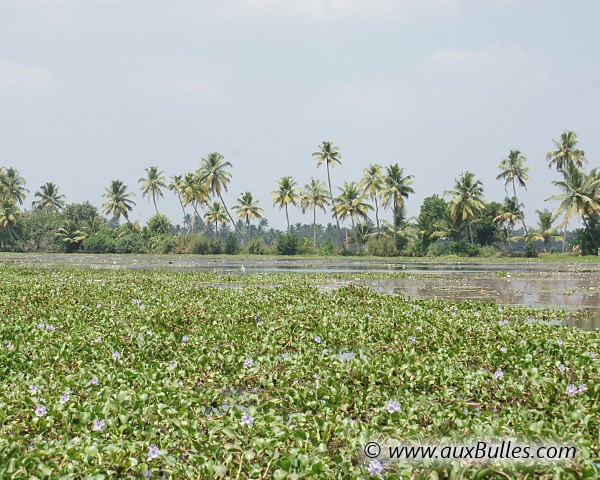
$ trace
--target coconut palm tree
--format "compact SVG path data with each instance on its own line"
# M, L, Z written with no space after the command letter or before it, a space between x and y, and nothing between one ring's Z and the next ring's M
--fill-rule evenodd
M183 190L183 183L181 175L171 175L171 182L167 186L167 188L175 193L182 209L183 217L185 219L186 213L182 198ZM185 225L185 220L184 222Z
M467 222L469 231L470 243L474 243L472 228L472 222L485 207L482 197L483 193L483 187L481 181L476 180L473 173L468 171L461 174L459 178L455 180L455 189L444 192L445 195L453 195L450 205L450 215L452 220L456 222L459 217L461 221Z
M208 209L205 215L205 218L208 223L215 223L215 234L219 235L218 234L218 223L224 225L227 223L228 219L227 213L220 202L214 202L212 206Z
M556 229L552 227L554 216L552 212L546 209L542 211L536 210L538 217L538 229L531 232L533 240L540 241L544 243L544 251L548 252L548 243L552 240L561 238Z
M600 175L595 168L587 174L581 170L574 163L568 165L564 172L564 179L561 181L554 181L553 184L563 190L563 193L553 195L546 200L562 200L556 212L555 218L563 212L563 222L559 225L564 227L565 236L563 238L563 252L566 241L566 226L571 218L576 214L583 223L593 243L595 242L587 220L590 214L600 214Z
M85 231L78 229L74 222L67 222L63 227L59 228L55 235L67 244L67 251L71 252L80 248L81 244L87 237L87 235Z
M105 188L105 192L102 196L108 200L103 205L103 212L108 215L112 214L118 221L122 215L130 225L129 213L136 204L131 198L136 194L127 192L127 187L121 180L113 180L109 187Z
M154 204L156 213L158 214L157 204L156 202L158 197L163 197L162 188L166 188L165 178L162 171L159 171L157 166L152 166L145 169L146 173L146 177L139 178L138 183L141 183L142 196L152 200Z
M555 166L557 171L564 172L572 165L581 168L584 162L588 163L584 151L576 148L578 143L577 136L574 131L565 131L561 136L560 142L553 139L556 150L547 153L546 158L548 162L548 167L551 168Z
M369 195L375 206L375 210L377 230L379 231L380 225L378 214L378 199L380 192L385 188L385 183L383 173L383 166L378 164L371 164L363 170L363 177L359 184L365 194Z
M516 191L516 183L527 190L526 183L530 178L527 173L532 167L523 165L527 157L518 150L514 150L509 151L509 155L496 167L502 169L501 173L497 175L496 179L504 179L505 181L504 187L507 193L507 187L509 183L512 183L513 195L517 204L518 202ZM526 224L525 224L523 215L522 223L526 234L528 233Z
M414 176L410 175L404 176L404 170L397 163L387 167L384 182L383 190L381 191L382 199L382 206L385 208L392 206L394 220L393 223L396 230L399 226L400 218L400 213L404 207L404 199L408 198L410 193L414 193L414 189L410 186L414 180Z
M333 210L337 216L343 220L347 217L350 216L352 222L353 232L355 231L355 224L359 218L365 221L368 221L368 211L374 209L367 202L368 198L362 191L358 185L354 182L349 183L345 182L343 187L339 187L340 195L333 200Z
M359 247L362 246L363 253L366 249L366 245L369 239L373 234L373 228L370 222L361 222L356 225L355 232L355 237Z
M204 229L204 223L198 211L198 207L202 208L207 205L209 197L208 190L205 184L201 182L200 176L196 173L187 173L180 182L179 187L180 193L182 200L182 207L191 205L195 214L190 225L190 230L195 230L196 224L196 219L200 220L202 228Z
M326 210L326 207L329 203L330 198L325 185L322 181L311 178L310 183L305 185L305 186L301 193L301 205L303 214L308 209L313 209L313 247L316 247L316 209L318 208L322 209L325 214Z
M327 141L323 141L318 151L312 153L312 158L317 161L317 169L324 161L327 168L327 174L330 198L333 198L330 175L330 168L334 168L336 163L341 165L341 154L338 147ZM338 218L334 210L334 218L335 218L338 231L339 240L343 247L345 249Z
M39 191L37 191L34 195L38 200L33 201L32 205L35 209L47 212L58 212L64 208L65 200L65 196L59 193L59 187L52 182L48 182L41 186Z
M11 167L7 169L0 169L0 194L2 199L7 200L15 204L22 205L29 190L24 187L25 183L24 178L20 176L19 171Z
M19 210L15 203L9 200L3 200L0 206L0 229L7 231L8 234L12 242L16 244L18 242L19 238L14 229L17 223L17 215L19 214Z
M278 180L278 186L277 190L272 191L274 206L279 206L280 209L285 207L287 226L287 232L290 233L290 228L288 208L288 204L292 204L294 206L298 206L298 200L301 198L296 190L296 183L291 176L285 176Z
M504 204L494 219L494 222L501 226L506 227L508 252L510 252L510 244L512 231L514 230L515 224L523 219L523 214L521 209L522 205L518 204L516 197L506 198Z
M227 192L227 188L231 178L231 173L226 170L233 165L225 161L223 155L217 152L210 152L207 157L202 159L199 171L200 183L204 184L211 193L218 196L231 222L238 233L244 241L244 238L237 225L226 206L222 194L223 191Z
M242 193L240 197L236 199L238 203L233 208L237 216L245 222L247 232L250 227L250 223L251 219L261 219L262 215L263 209L258 206L259 202L258 200L254 200L252 193L248 191Z

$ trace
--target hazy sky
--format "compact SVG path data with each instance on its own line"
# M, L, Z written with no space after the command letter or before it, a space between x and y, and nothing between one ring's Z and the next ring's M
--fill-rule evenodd
M555 192L550 182L558 176L546 166L545 155L565 129L575 130L592 166L600 165L600 2L593 0L235 0L0 0L0 165L17 167L31 191L25 206L30 207L34 192L48 180L58 184L70 203L89 200L100 208L104 189L113 179L121 179L138 194L132 218L146 221L153 212L151 203L141 197L137 180L148 166L156 165L168 175L194 171L208 151L220 151L233 165L233 178L225 199L230 207L242 191L249 190L259 199L272 226L285 227L285 215L272 207L271 192L280 176L292 175L301 187L313 177L327 179L324 168L317 169L311 155L324 139L340 146L343 163L331 172L334 185L359 179L368 163L399 163L415 180L416 193L407 200L408 214L416 215L424 197L447 190L462 171L471 170L484 182L486 200L502 200L504 192L496 166L513 147L522 150L533 168L528 192L521 193L529 223L535 224L534 210L555 206L542 200ZM182 220L177 200L168 190L158 207L176 223ZM310 223L312 217L292 208L289 221ZM321 213L320 222L331 221Z

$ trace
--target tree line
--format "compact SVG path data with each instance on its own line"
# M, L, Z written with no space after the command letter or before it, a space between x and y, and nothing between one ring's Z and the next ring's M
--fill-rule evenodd
M506 196L502 202L485 201L483 183L470 171L463 172L455 179L453 189L425 198L417 218L406 218L406 202L413 193L414 177L396 163L385 166L375 163L364 168L362 178L342 184L335 196L332 187L332 170L343 161L340 148L325 140L312 155L317 168L325 166L327 182L313 178L302 188L291 175L278 179L271 193L273 204L285 212L286 233L271 228L251 190L242 192L230 210L224 199L232 177L232 165L219 152L211 152L201 159L198 170L168 177L156 166L148 167L138 181L142 196L154 204L155 213L144 226L130 220L135 194L120 180L113 180L104 190L101 211L88 202L68 205L57 184L48 181L34 193L30 209L22 208L29 192L17 169L0 167L0 248L4 250L41 251L236 253L242 251L250 253L368 253L376 255L436 255L440 254L477 255L487 248L487 253L499 250L508 256L518 250L532 256L551 247L566 251L569 247L582 254L596 254L600 245L600 175L596 168L586 171L587 159L574 131L565 131L546 157L548 167L556 170L559 178L552 182L559 192L546 199L560 201L556 210L537 210L537 226L527 226L522 203L518 200L518 189L526 188L530 179L526 156L515 148L499 162L497 179L504 182ZM182 211L182 222L175 225L159 211L159 202L169 190L176 196ZM312 225L290 224L289 208L312 212ZM317 224L317 210L330 215L335 224ZM584 226L568 233L567 226L576 217ZM392 221L381 220L381 211L390 210ZM344 221L351 225L342 228Z

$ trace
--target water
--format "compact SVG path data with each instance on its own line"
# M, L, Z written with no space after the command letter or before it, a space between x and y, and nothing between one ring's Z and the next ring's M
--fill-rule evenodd
M169 271L207 271L223 274L241 274L240 267L244 264L247 273L336 273L348 278L316 281L321 288L335 288L348 283L363 284L382 292L419 298L438 298L456 301L491 301L503 304L566 309L573 312L568 324L587 329L600 329L600 264L596 263L502 263L445 263L405 262L395 259L364 260L353 258L307 259L273 257L245 259L230 257L187 255L155 256L146 255L34 254L5 254L0 254L0 263L13 263L29 266L47 268L66 266L95 269L164 270ZM354 276L361 273L403 273L403 277L384 279L361 279Z

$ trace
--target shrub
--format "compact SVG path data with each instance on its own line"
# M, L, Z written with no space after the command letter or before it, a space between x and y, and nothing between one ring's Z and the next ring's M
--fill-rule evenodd
M185 252L192 254L209 254L209 243L205 236L198 234L191 234L187 240L187 243L184 249Z
M208 253L211 254L222 254L223 252L223 245L220 239L214 239L208 242Z
M308 237L303 237L300 241L299 245L298 250L301 255L311 255L316 253L316 250L314 246L313 247L312 239L306 238Z
M133 234L128 234L116 240L116 253L128 254L139 253L144 253L145 249L144 243L140 236L132 233Z
M381 236L375 237L370 237L367 243L367 249L370 254L376 256L387 257L396 256L397 254L396 246L394 241L392 238Z
M103 230L98 233L91 235L83 241L83 245L84 251L92 253L116 253L116 241L108 230Z
M276 250L278 255L295 255L298 253L299 245L299 240L297 236L293 234L289 233L281 235L277 238L276 246Z
M258 255L262 255L266 254L266 248L262 240L258 239L254 239L249 242L248 249L247 249L249 254Z
M171 224L168 218L164 215L157 213L148 220L147 227L149 235L153 237L163 235L169 234L171 231Z
M332 255L334 252L334 246L332 241L328 239L320 245L319 246L317 250L320 255Z
M233 233L229 233L226 238L224 250L226 254L231 255L235 255L240 252L239 251L239 246L238 241L236 237Z
M536 258L538 255L534 240L529 238L525 241L524 248L524 256L530 258Z
M155 253L163 254L172 253L176 245L176 240L171 234L166 234L152 237L148 242L148 246L151 251Z

